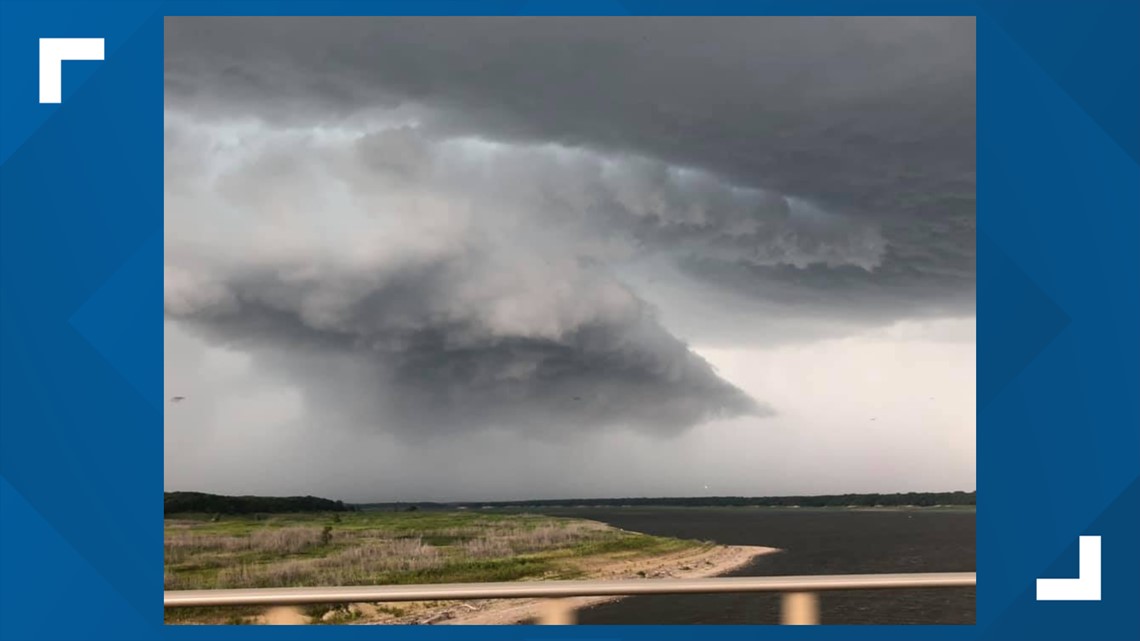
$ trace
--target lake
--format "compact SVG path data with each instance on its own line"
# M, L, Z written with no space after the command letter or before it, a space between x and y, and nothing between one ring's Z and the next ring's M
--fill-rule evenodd
M621 528L656 535L708 540L723 544L757 545L781 548L783 552L763 556L728 576L943 572L975 572L975 511L954 509L872 510L745 508L555 508L538 510L546 514L595 519ZM578 612L580 624L778 624L780 599L776 594L730 594L726 595L672 595L633 597ZM821 618L823 624L975 624L975 588L950 588L946 589L829 592L821 595Z

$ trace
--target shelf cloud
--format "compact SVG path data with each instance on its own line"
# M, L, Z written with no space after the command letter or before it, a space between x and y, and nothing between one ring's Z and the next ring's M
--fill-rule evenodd
M165 311L168 322L207 345L248 353L262 375L297 388L309 409L353 430L415 440L495 431L549 438L626 429L651 437L675 437L712 420L755 419L759 430L781 407L725 378L693 345L725 344L752 350L849 336L906 321L973 317L975 309L975 51L973 18L736 18L168 18L166 22Z

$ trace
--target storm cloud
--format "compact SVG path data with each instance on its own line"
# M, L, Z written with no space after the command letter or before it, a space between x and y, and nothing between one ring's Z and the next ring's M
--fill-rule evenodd
M351 432L392 434L411 440L497 430L546 438L619 429L673 436L710 421L775 415L781 408L731 383L691 347L695 344L760 348L842 337L913 320L973 317L975 282L975 57L973 18L168 18L166 22L166 317L199 341L250 355L260 372L298 388L310 413L324 415Z
M666 165L710 172L729 184L804 199L825 211L872 221L889 242L882 271L837 271L836 281L859 286L862 300L880 293L893 305L915 311L927 304L972 313L975 168L975 42L973 18L785 18L588 18L180 19L168 21L166 40L167 107L215 117L254 117L282 124L409 122L419 130L510 143L536 143L648 158ZM726 281L760 280L831 292L827 278L778 269L758 271L746 263ZM693 274L719 274L734 267L733 261L704 256L697 259ZM649 198L660 194L662 183L647 172L641 185Z

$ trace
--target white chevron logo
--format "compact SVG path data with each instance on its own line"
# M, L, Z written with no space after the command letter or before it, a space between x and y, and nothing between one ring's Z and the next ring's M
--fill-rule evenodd
M40 38L39 43L39 102L43 104L60 103L62 90L62 62L66 60L104 60L104 38Z
M1101 536L1079 536L1079 573L1077 578L1053 578L1037 579L1036 588L1036 600L1041 601L1101 601Z

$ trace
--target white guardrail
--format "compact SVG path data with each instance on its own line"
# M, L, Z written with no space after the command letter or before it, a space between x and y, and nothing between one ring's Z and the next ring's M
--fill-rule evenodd
M576 605L566 600L571 597L772 592L783 593L782 624L813 625L819 623L818 592L842 590L896 589L971 587L976 586L976 573L914 573L895 574L723 577L692 579L591 580L363 586L165 591L163 607L243 606L273 606L342 603L524 598L548 599L539 620L540 624L572 624L576 622Z

